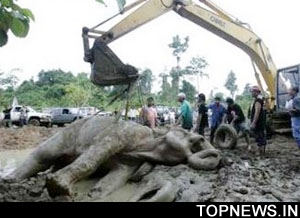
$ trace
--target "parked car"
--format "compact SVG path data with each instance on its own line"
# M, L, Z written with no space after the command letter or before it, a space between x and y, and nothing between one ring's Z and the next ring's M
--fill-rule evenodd
M51 110L52 122L53 125L57 125L61 127L62 127L66 124L71 123L77 120L82 118L82 116L77 113L72 113L72 109L66 108L55 108Z
M15 105L17 106L13 106L10 110L10 117L11 123L15 125L19 125L20 123L21 110L24 109L26 112L26 123L30 125L39 126L47 126L47 127L51 126L51 115L47 113L41 113L36 111L32 108L28 106L27 106Z
M98 112L98 114L96 115L100 116L104 117L102 116L108 117L106 116L111 116L114 114L111 112Z
M79 110L79 114L84 117L90 116L95 114L100 111L96 108L94 107L80 107Z

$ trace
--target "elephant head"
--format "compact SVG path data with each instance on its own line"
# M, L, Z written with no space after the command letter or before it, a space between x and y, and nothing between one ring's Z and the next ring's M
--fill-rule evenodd
M216 168L221 160L221 156L218 150L215 149L203 136L186 131L181 128L171 128L167 133L158 137L154 139L155 143L146 150L142 150L131 152L127 155L133 157L151 162L157 163L161 163L169 165L176 165L181 163L187 161L191 167L196 169L211 170Z

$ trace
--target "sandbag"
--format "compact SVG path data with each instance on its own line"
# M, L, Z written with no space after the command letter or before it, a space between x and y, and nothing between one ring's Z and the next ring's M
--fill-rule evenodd
M221 124L217 130L216 129L214 140L217 147L228 149L232 149L236 147L238 138L238 135L236 131L232 125L226 124Z

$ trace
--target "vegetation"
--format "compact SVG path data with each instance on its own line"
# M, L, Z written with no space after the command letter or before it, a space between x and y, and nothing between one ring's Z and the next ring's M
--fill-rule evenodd
M13 33L16 37L26 37L29 31L29 27L30 21L34 21L34 15L29 9L20 7L19 5L15 3L17 1L13 0L0 0L0 47L6 45L8 41L8 36L9 32Z
M236 78L237 80L235 73L233 71L229 71L231 72L229 73L225 83L225 87L228 89L230 93L232 98L234 98L236 91L237 93L238 87L236 84Z
M0 109L10 106L15 95L18 99L20 104L29 105L37 109L52 107L71 107L92 106L108 110L114 110L124 106L125 95L121 95L113 104L109 104L114 97L124 92L127 86L118 86L101 88L91 83L88 74L84 73L77 73L65 72L59 69L46 71L42 70L38 75L36 81L32 78L23 82L18 86L19 80L16 76L16 71L20 71L20 69L14 69L8 73L0 72ZM176 34L169 45L172 50L172 54L176 59L176 65L160 74L158 78L155 78L151 69L147 68L143 69L139 69L140 77L138 82L133 89L131 107L139 107L146 103L146 98L151 96L155 98L156 103L171 106L178 106L177 97L178 92L184 92L187 96L188 101L194 104L197 91L194 85L186 79L186 76L208 77L209 75L204 71L208 64L204 58L198 56L192 57L188 65L182 66L181 61L188 48L189 37L182 38ZM236 95L236 102L241 105L244 111L247 111L251 101L250 85L247 84L242 95ZM237 91L236 78L235 74L231 71L228 76L225 86L230 92L233 98ZM208 97L208 101L212 101L217 95L224 101L225 95L220 92L215 93L211 89L211 93ZM153 92L153 82L161 82L161 90L155 94Z
M241 95L237 95L236 98L236 102L240 105L243 110L245 114L247 114L252 101L252 96L250 90L250 85L251 84L247 83L244 88L243 93Z

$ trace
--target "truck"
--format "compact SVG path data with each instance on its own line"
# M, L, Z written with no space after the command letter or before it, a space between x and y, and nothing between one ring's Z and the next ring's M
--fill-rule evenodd
M50 112L52 119L52 125L56 125L60 127L62 127L66 124L72 123L73 122L79 119L84 118L78 113L73 113L71 108L52 108Z
M26 112L26 123L30 125L37 126L43 126L50 127L51 125L51 115L46 113L41 113L36 111L32 108L28 106L15 105L10 109L10 120L12 124L16 125L20 125L20 121L21 111L23 108Z

